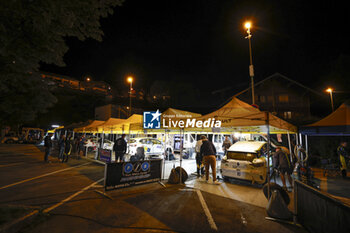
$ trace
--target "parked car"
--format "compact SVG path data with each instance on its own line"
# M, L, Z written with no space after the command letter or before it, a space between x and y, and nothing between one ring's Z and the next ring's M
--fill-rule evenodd
M1 139L1 143L11 144L16 143L20 143L19 137L13 132L11 132L7 134Z
M231 178L247 180L252 181L250 182L255 183L264 184L267 180L267 170L272 166L267 166L266 149L267 143L262 141L239 141L234 144L228 149L227 154L223 158L221 162L221 167L220 169L223 179ZM270 158L270 165L272 164L272 158Z
M94 151L96 151L97 148L99 148L101 138L93 137L91 137L87 139L85 145L87 147L89 152ZM114 142L111 141L107 139L104 139L103 142L103 149L113 150L113 148Z
M155 158L159 158L163 159L164 157L164 151L169 151L173 154L173 148L170 146L166 146L166 149L163 143L159 140L154 138L144 137L142 138L133 138L129 139L127 153L131 155L135 155L137 151L137 148L142 147L143 147L145 155L145 159Z

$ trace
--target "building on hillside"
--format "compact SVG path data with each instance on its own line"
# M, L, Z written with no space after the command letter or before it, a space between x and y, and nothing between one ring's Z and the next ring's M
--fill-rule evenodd
M302 84L279 73L276 73L254 84L255 99L255 103L260 110L270 112L277 116L297 125L300 125L314 121L317 119L312 112L312 107L316 108L327 103L327 95L324 93L320 93ZM235 94L234 96L248 103L252 103L251 87L248 88ZM223 93L216 93L219 94Z
M111 94L111 88L109 84L103 81L97 81L87 80L81 81L74 78L62 75L56 74L46 73L42 73L41 75L42 79L46 81L49 86L51 86L61 88L70 88L70 89L82 91L87 92L93 92L98 94L109 95Z

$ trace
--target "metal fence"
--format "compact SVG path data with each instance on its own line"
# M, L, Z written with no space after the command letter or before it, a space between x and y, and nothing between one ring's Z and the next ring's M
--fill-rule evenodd
M317 233L344 232L350 232L350 207L339 201L301 182L296 180L295 183L294 198L295 204L295 212L297 217L297 221L305 227L308 231Z

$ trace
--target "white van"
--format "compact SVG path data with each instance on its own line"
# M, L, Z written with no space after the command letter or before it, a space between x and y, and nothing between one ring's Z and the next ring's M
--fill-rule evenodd
M223 158L221 162L221 166L220 171L223 179L232 178L247 180L251 181L253 183L257 183L262 184L266 182L267 178L267 171L269 166L267 165L266 150L267 143L262 141L239 141L234 144L228 149L227 154ZM270 157L270 165L272 164L272 160Z

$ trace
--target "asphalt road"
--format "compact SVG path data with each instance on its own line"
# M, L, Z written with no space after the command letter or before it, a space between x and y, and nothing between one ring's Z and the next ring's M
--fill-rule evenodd
M42 211L30 224L21 229L21 232L305 232L301 229L293 226L265 220L266 212L264 208L220 196L182 185L168 185L164 187L157 183L104 192L101 180L104 173L104 166L82 159L78 160L72 159L66 164L58 163L57 158L51 157L52 163L43 163L43 152L31 145L0 145L0 205L19 205L30 206Z

